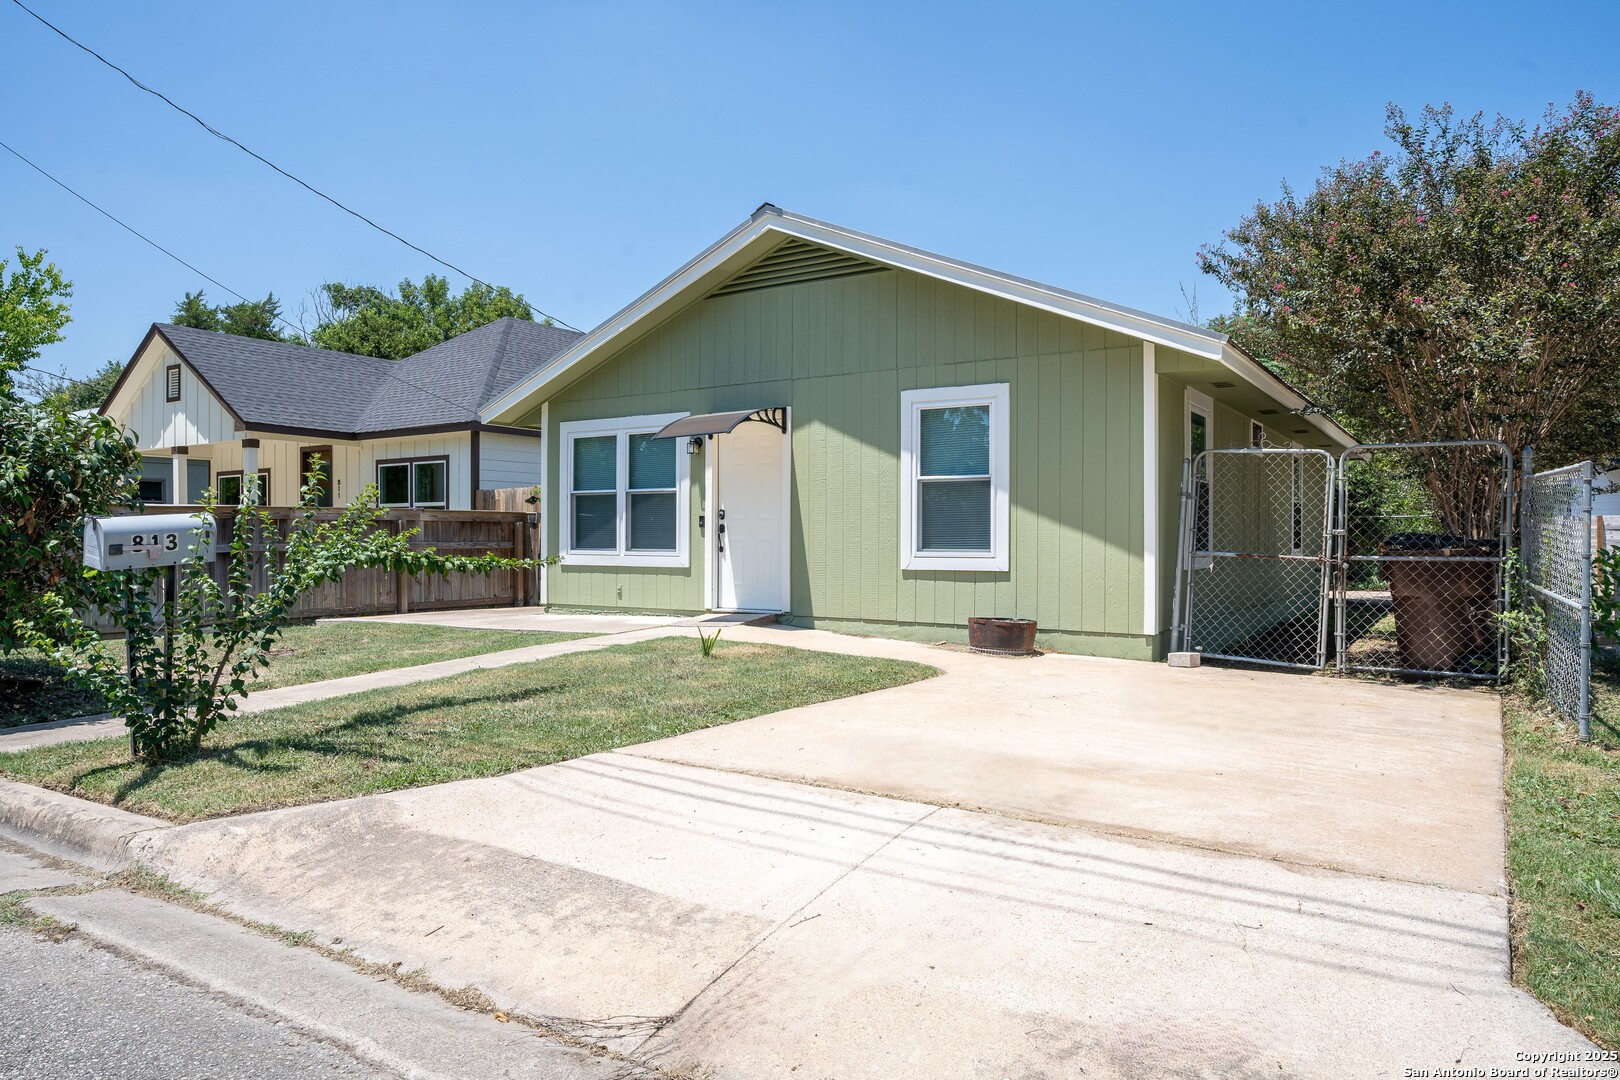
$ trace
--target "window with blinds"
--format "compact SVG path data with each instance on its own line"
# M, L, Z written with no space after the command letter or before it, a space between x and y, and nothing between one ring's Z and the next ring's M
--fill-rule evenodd
M567 562L577 565L687 565L688 538L687 515L683 513L688 480L687 454L678 452L677 439L652 437L661 427L685 414L563 423L559 428L562 454Z
M919 549L923 551L990 552L992 507L989 405L976 404L920 410L919 419Z
M618 546L617 435L603 435L573 440L573 478L572 512L574 548L578 550L617 552Z
M628 439L629 466L628 471L628 515L629 551L674 551L676 547L676 439L654 439L651 433L630 435Z
M1008 384L907 391L902 394L902 566L908 569L1004 570L1008 568L1009 499L1008 494Z

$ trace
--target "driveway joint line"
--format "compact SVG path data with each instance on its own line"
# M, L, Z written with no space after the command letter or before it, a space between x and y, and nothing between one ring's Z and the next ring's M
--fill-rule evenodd
M861 869L875 857L907 834L910 830L928 820L944 808L935 805L927 813L908 822L901 828L886 838L857 862L836 875L832 880L761 935L702 987L679 1009L663 1018L657 1027L636 1048L641 1049L686 1014L695 1004L760 947L782 931L809 921L814 917L798 918L802 913L848 877Z

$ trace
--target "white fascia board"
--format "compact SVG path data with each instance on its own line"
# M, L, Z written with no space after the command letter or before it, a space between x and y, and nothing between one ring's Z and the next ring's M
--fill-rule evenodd
M791 235L877 262L911 271L1117 331L1137 339L1177 349L1209 359L1220 359L1225 336L1038 283L795 215L782 214L776 227Z
M544 367L480 409L480 420L486 423L534 396L597 350L619 338L748 243L766 231L769 223L756 218L745 222L616 314L578 340Z
M549 364L479 410L485 424L536 395L600 349L617 340L766 232L777 232L892 267L910 271L1116 331L1145 342L1168 347L1220 363L1290 408L1304 409L1309 403L1266 369L1230 345L1224 335L955 260L767 206L571 346ZM1340 446L1354 445L1355 440L1326 417L1313 413L1306 418Z
M534 396L593 353L616 340L756 239L770 231L795 237L872 261L958 284L1214 360L1220 360L1223 336L967 264L825 223L775 210L756 214L577 342L543 368L480 409L480 419L486 423Z

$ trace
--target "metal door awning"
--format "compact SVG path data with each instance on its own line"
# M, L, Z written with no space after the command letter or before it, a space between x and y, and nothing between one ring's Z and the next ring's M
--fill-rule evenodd
M655 433L654 438L690 437L730 433L743 423L752 421L768 424L786 433L786 409L782 407L764 408L692 415L672 422Z

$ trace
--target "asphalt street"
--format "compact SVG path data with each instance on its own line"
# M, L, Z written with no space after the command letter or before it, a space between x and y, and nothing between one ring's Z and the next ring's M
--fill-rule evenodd
M374 1078L392 1076L360 1063L336 1048L314 1041L208 992L177 982L164 974L70 938L57 944L22 929L0 929L0 1079L15 1080L318 1080L325 1078Z

